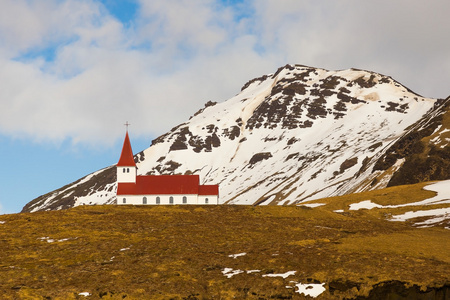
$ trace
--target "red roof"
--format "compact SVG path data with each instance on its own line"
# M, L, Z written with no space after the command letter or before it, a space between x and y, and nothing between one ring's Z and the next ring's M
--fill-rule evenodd
M131 145L128 134L127 130L126 134L121 154L119 161L116 165L121 167L125 166L129 166L136 167L136 165L134 161Z
M205 196L218 195L219 193L218 185L200 185L199 188L199 193L197 194Z
M199 185L199 175L151 175L147 176L136 176L136 183L118 183L117 195L166 195L170 194L177 195L218 195L218 185Z

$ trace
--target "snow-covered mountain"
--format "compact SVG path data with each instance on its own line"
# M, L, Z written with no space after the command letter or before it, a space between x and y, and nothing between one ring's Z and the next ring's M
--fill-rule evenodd
M450 99L440 100L425 98L414 93L391 78L377 73L355 69L332 71L299 65L286 65L273 74L263 76L249 81L236 96L222 103L209 102L186 122L179 125L153 141L150 147L135 155L139 174L199 174L203 184L219 184L220 204L273 204L286 205L319 198L381 188L394 184L410 183L429 180L450 178L450 115L449 111ZM73 183L35 199L26 205L22 211L33 211L65 208L86 204L115 203L115 166L111 166L87 176ZM407 169L420 165L425 169L412 175ZM435 156L434 161L426 161Z

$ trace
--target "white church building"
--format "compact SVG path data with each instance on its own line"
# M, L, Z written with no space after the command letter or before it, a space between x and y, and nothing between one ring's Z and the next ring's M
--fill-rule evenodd
M137 168L133 156L129 135L127 130L120 158L117 164L117 205L173 205L177 204L182 205L213 205L218 204L219 189L217 185L200 185L200 179L199 175L137 175Z

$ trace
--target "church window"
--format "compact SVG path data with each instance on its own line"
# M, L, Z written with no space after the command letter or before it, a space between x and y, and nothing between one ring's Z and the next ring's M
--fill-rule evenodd
M184 205L185 204L187 203L187 197L185 196L183 196L182 200Z
M124 169L123 167L123 173L127 172L126 171L125 167Z
M143 204L147 204L147 197L143 197Z
M209 200L208 198L205 198L205 204L208 204Z
M174 199L173 196L170 196L169 199L169 203L172 204L174 203Z
M123 198L123 204L126 204L126 198Z
M127 173L131 172L130 171L129 167L128 169L127 167Z
M160 204L160 198L158 195L156 198L156 204Z

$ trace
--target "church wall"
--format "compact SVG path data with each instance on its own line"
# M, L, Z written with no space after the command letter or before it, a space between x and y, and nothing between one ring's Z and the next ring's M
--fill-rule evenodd
M117 195L117 204L119 205L191 205L202 204L198 202L198 195L137 195L139 196L133 195ZM183 203L183 197L186 197L186 203ZM147 197L146 204L144 202L144 197ZM170 198L173 197L173 203L171 203ZM126 203L122 203L124 198L126 199ZM159 204L157 202L157 197L159 197Z
M217 205L218 203L218 196L216 195L199 195L198 198L198 204L201 205Z
M136 167L117 167L117 182L128 183L135 183L136 181Z

